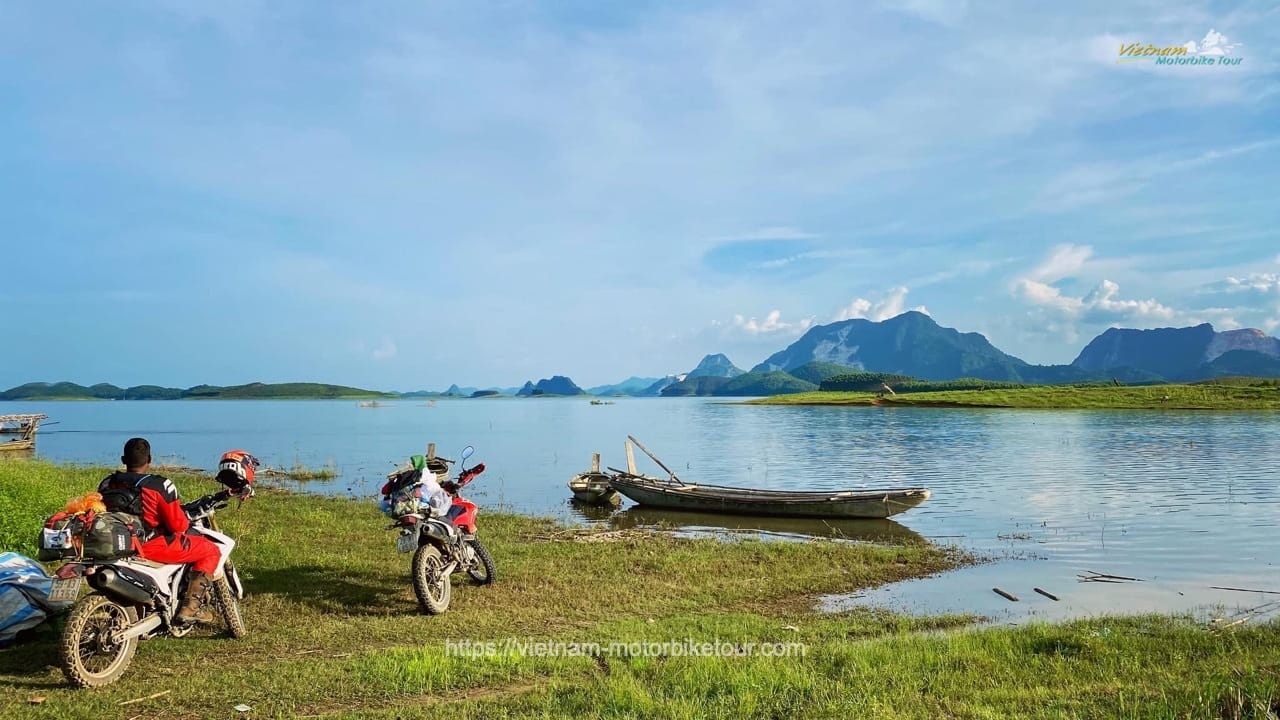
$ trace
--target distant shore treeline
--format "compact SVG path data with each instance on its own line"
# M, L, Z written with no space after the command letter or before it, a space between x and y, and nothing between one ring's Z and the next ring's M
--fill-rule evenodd
M86 386L68 382L49 383L37 382L20 385L0 393L0 400L170 400L193 399L328 399L351 398L395 398L397 394L337 385L314 383L254 383L232 386L199 385L184 389L147 385L124 388L104 383Z

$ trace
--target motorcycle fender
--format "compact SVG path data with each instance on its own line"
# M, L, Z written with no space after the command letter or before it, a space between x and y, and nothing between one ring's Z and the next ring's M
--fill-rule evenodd
M224 567L236 543L231 537L207 527L193 525L192 529L202 535L213 541L218 548L220 554L218 563L214 575L214 579L221 579L224 575Z

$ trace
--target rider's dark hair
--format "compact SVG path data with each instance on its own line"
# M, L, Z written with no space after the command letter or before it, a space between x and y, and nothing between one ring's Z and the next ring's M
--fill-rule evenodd
M151 449L148 441L144 438L136 437L130 439L125 443L121 460L127 468L133 468L140 467L151 461Z

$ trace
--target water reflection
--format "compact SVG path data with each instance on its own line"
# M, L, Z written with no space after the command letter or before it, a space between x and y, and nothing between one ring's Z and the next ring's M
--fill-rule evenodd
M672 529L697 533L743 533L800 538L824 538L854 541L899 543L924 542L924 537L895 521L886 519L828 519L727 515L690 511L661 509L633 506L625 510L616 510L573 503L573 512L585 521L604 523L615 529L643 528Z

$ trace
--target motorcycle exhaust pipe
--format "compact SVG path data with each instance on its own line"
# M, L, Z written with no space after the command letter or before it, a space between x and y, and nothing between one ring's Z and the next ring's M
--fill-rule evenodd
M110 567L100 568L89 577L89 585L99 591L114 597L138 604L149 604L153 602L153 595L145 589L122 578L118 572Z
M122 642L148 634L159 628L162 623L162 619L158 614L153 614L147 618L131 626L120 633L117 637L117 641Z

